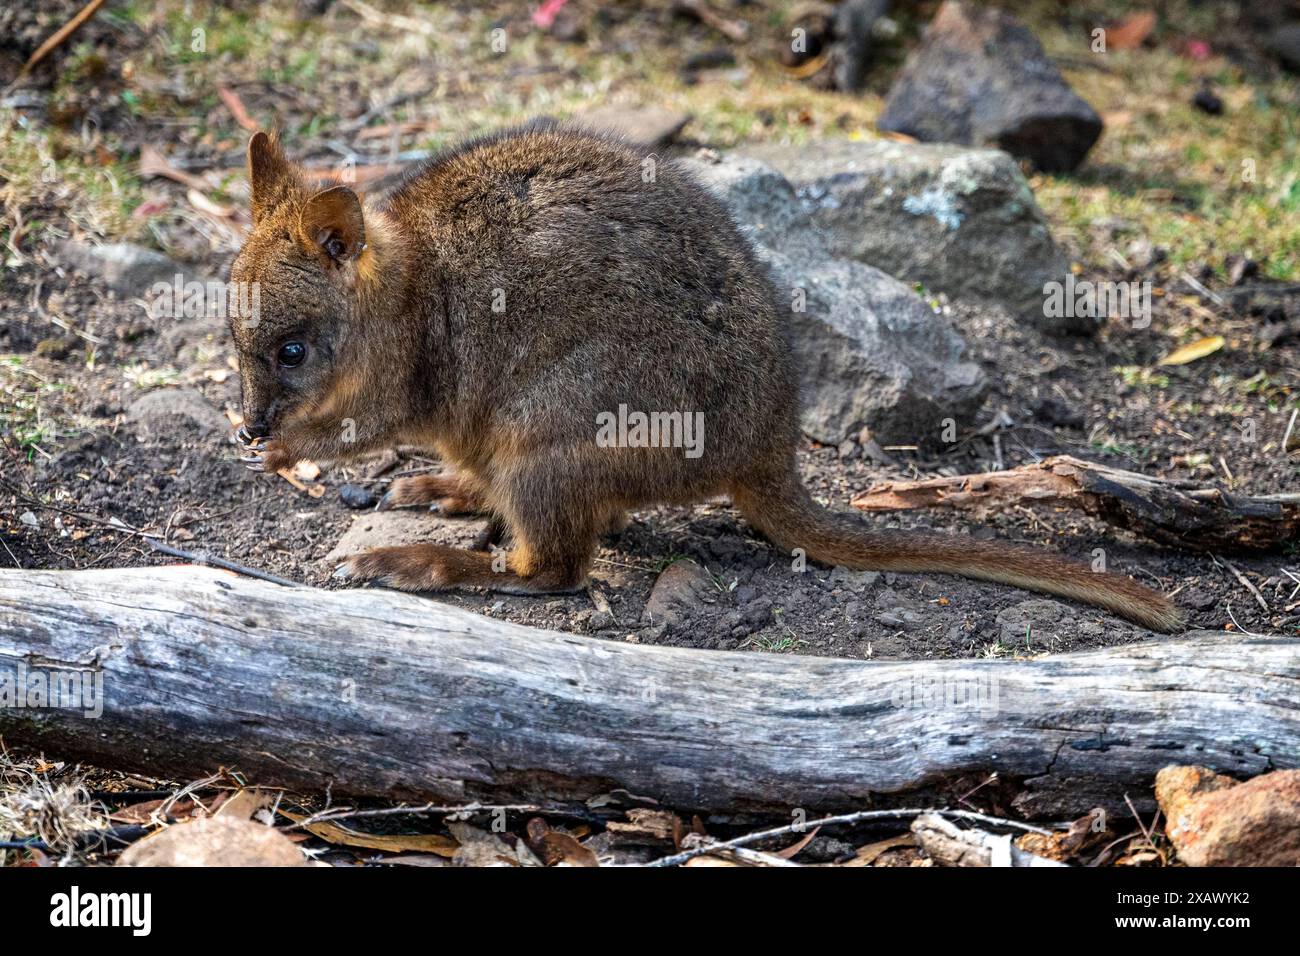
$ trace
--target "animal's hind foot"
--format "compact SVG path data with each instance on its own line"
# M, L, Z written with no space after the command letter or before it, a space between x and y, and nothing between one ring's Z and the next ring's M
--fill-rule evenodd
M585 575L541 570L525 578L515 572L508 553L499 550L489 553L433 544L412 544L374 549L348 558L336 570L334 577L356 583L369 581L379 586L408 591L433 591L473 587L518 594L566 593L583 589Z

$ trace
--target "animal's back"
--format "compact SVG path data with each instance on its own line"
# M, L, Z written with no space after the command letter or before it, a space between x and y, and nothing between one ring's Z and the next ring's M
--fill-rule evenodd
M454 339L464 416L493 416L509 429L524 423L540 439L592 442L599 412L629 411L704 413L707 452L698 459L681 459L680 468L696 476L733 470L738 457L796 441L796 387L783 325L769 281L723 207L673 163L594 133L542 124L471 142L431 162L392 196L387 209L432 245L446 272L438 277Z

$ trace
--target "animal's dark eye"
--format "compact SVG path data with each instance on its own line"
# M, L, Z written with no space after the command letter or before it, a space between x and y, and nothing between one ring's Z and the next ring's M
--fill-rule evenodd
M293 368L299 366L306 357L306 347L300 342L289 342L282 345L277 354L277 361L280 366L286 368Z
M333 259L338 260L342 258L346 250L346 247L343 241L336 237L332 237L326 242L325 247L327 254Z

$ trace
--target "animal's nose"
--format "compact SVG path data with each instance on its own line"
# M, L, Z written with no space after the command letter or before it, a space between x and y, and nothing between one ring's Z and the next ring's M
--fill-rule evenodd
M249 445L259 440L269 437L270 431L263 422L244 422L236 432L237 439L244 445Z

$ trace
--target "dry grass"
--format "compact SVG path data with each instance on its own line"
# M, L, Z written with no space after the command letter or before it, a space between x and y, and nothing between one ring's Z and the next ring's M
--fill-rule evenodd
M20 760L0 748L0 840L10 841L34 838L46 844L49 853L66 863L71 861L77 848L77 835L105 828L108 824L103 812L91 802L88 790L79 776L74 775L55 783L50 782L43 771L42 761ZM0 866L5 866L12 851L0 849Z

